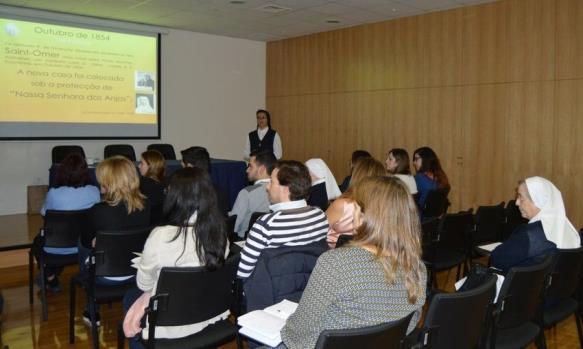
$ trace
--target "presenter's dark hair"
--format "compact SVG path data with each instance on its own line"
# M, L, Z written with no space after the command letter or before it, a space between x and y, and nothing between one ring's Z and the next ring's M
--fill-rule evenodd
M250 154L251 157L255 157L255 161L258 165L263 166L265 166L266 170L268 174L272 174L271 173L277 162L277 160L273 152L266 150L261 150L259 151L255 151Z
M399 148L394 148L389 150L388 154L391 154L397 163L397 167L392 171L392 174L402 174L409 175L411 174L410 167L410 161L408 153L405 149Z
M260 113L264 113L266 115L268 124L268 128L271 129L271 120L270 113L266 110L262 109L258 109L256 112L256 116L257 115Z
M434 179L437 183L439 188L449 188L450 186L448 178L442 168L439 160L435 152L429 147L422 147L415 150L413 157L417 156L421 158L421 166L417 172L422 173L430 174Z
M62 160L57 170L55 181L56 186L59 187L63 186L76 188L85 186L91 184L87 163L82 155L78 153L71 153Z
M214 188L207 172L199 168L193 167L178 169L171 177L164 203L164 214L169 219L169 224L177 227L177 232L171 241L181 239L184 244L183 250L177 260L185 253L186 243L186 236L189 227L193 227L192 233L196 242L196 251L200 261L208 270L215 270L224 264L227 239L225 221L218 207L218 203ZM194 222L190 221L195 212L197 217Z
M210 175L211 169L210 155L206 148L199 146L193 146L181 151L182 161L187 165L205 170Z
M277 177L280 185L286 186L289 188L290 196L290 200L294 201L308 198L309 192L311 185L311 177L308 168L301 162L293 160L279 160L276 165L275 168L279 170Z

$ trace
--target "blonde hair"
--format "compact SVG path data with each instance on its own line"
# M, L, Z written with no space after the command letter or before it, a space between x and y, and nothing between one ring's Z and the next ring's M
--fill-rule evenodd
M165 172L166 166L164 157L159 151L155 150L149 150L141 153L141 158L145 161L148 166L148 170L145 176L159 182L164 182Z
M375 259L381 263L388 282L394 285L398 270L400 267L407 291L409 303L414 304L424 291L424 284L422 276L421 247L420 239L421 231L419 216L415 202L402 181L394 177L375 177L365 179L356 187L355 198L363 213L362 224L358 227L352 245L364 247L372 247L376 250Z
M121 203L125 204L129 214L135 211L144 209L145 196L139 191L139 178L134 164L126 158L121 156L113 156L99 163L96 169L96 175L103 192L103 200L111 206L116 206Z
M373 177L382 176L386 174L385 168L383 164L377 160L373 158L365 158L358 160L353 170L351 178L348 189L344 196L349 198L354 195L354 191L360 182L369 177Z

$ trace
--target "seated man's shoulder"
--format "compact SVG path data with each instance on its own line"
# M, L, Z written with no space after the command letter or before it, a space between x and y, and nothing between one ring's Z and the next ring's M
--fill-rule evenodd
M257 184L248 185L240 191L244 191L248 193L252 192L258 189L262 189L265 190L263 185L259 183Z

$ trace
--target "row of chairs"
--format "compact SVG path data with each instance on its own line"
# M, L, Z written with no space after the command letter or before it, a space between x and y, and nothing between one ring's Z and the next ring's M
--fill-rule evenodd
M104 146L104 159L113 156L120 155L125 157L134 162L136 161L136 154L132 145L128 144L113 144ZM66 156L72 153L77 153L85 157L85 153L83 147L76 145L59 145L52 148L52 164L59 164ZM158 144L151 144L147 146L147 150L157 150L163 155L166 160L176 160L176 154L174 148L171 144L165 144L162 143Z

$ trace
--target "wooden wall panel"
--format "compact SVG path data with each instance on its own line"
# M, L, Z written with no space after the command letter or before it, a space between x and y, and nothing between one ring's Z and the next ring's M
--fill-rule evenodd
M464 84L475 84L507 81L509 73L508 58L509 48L507 30L509 11L509 1L499 1L482 5L464 8L464 25L462 55L462 80Z
M581 64L583 53L583 1L579 0L556 0L557 4L557 24L556 28L557 46L557 77L560 79L579 78L583 77L583 64Z
M493 3L456 9L269 43L267 71L268 87L267 105L274 115L274 126L282 136L286 157L304 161L311 157L321 157L328 163L339 181L347 174L347 164L352 151L359 148L368 150L381 161L385 160L387 150L394 147L406 148L410 154L418 147L428 145L437 152L452 184L452 211L513 199L517 181L528 176L537 175L548 177L562 190L569 215L576 226L583 226L583 181L578 181L575 175L583 171L579 153L583 146L583 41L583 0L503 0Z
M555 39L556 15L555 2L547 0L514 0L509 2L508 28L509 53L508 57L509 81L519 81L550 80L554 78L555 72Z

